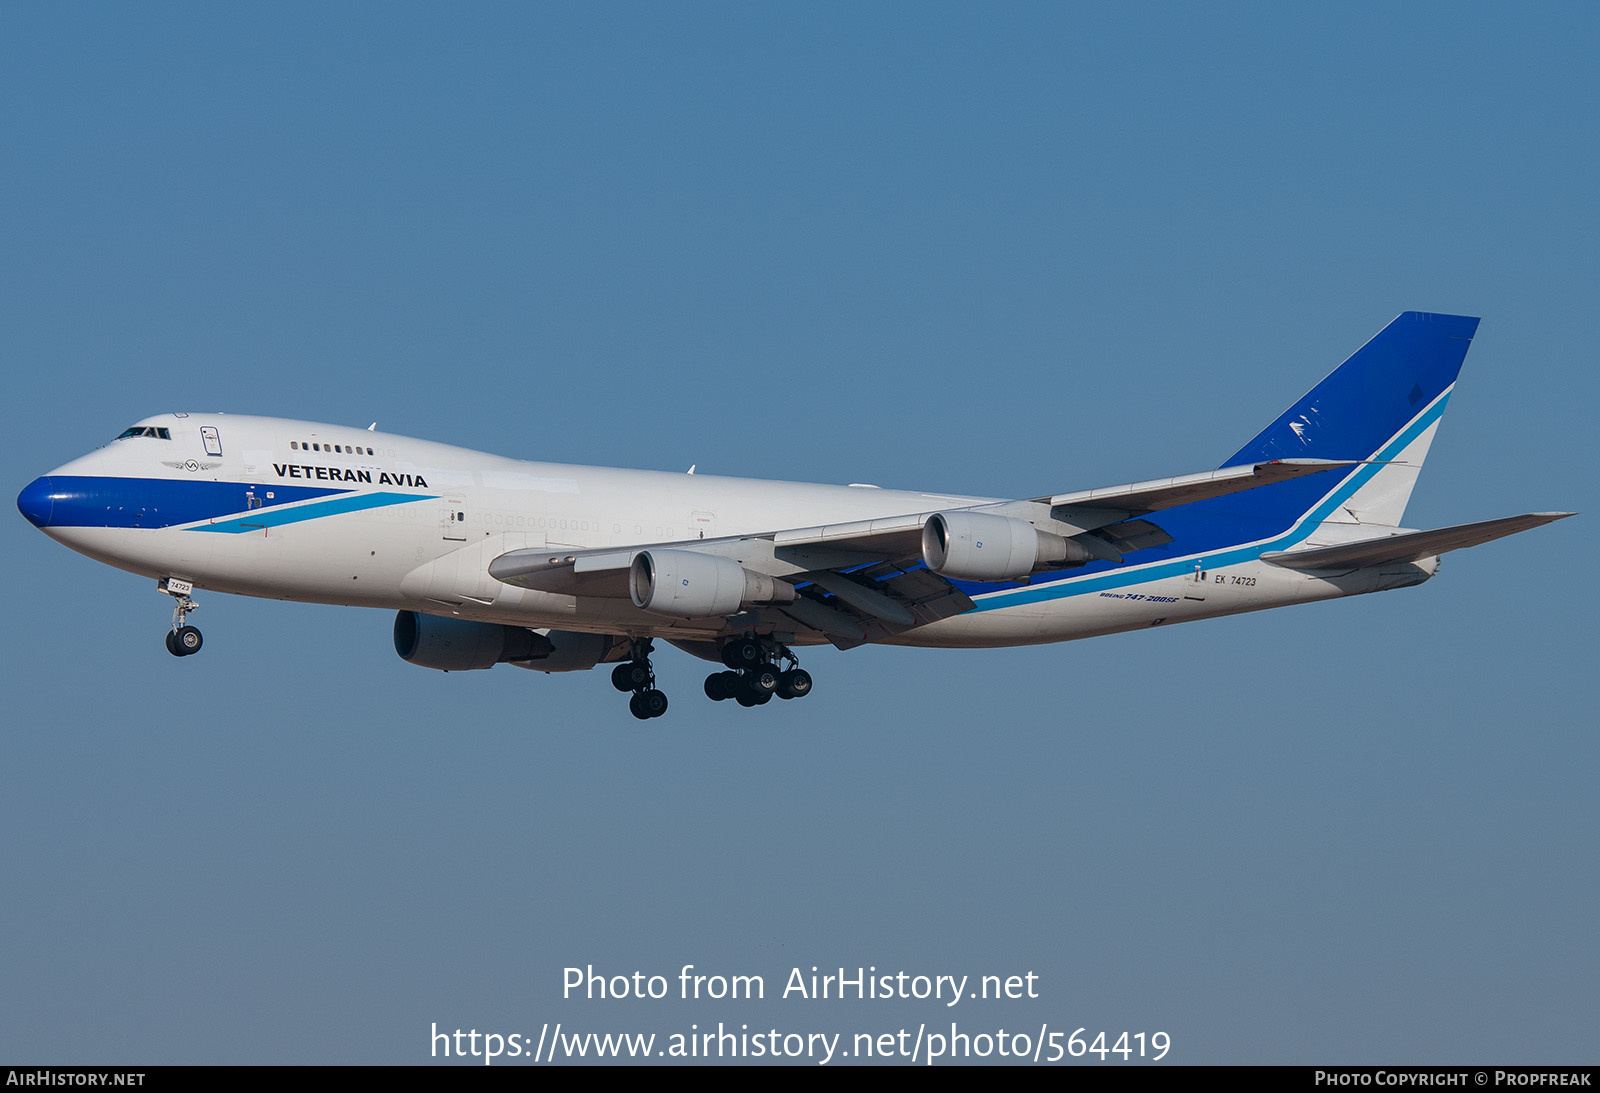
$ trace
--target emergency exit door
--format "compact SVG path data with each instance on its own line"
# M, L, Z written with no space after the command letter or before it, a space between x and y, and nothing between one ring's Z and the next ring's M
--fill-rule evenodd
M464 541L466 537L467 510L463 501L446 499L444 503L444 516L442 524L442 538L451 541Z

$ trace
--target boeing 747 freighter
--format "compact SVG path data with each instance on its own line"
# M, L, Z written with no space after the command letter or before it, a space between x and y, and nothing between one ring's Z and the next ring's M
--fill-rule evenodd
M553 673L612 664L611 679L641 720L666 712L650 654L660 640L720 665L704 682L706 696L750 706L806 696L813 685L795 650L812 645L1004 646L1062 641L1420 584L1438 571L1439 556L1572 515L1546 511L1424 531L1402 528L1403 512L1479 321L1475 318L1404 312L1214 471L1014 500L529 462L360 428L217 413L168 413L142 419L103 447L32 481L17 498L20 512L50 537L91 558L151 578L176 602L166 647L181 658L201 650L201 632L188 622L197 590L395 610L394 645L406 662L449 672L504 664Z

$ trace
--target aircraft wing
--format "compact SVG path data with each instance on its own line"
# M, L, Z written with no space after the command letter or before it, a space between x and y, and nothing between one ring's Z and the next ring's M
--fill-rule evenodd
M1423 531L1406 531L1378 538L1331 546L1261 554L1260 560L1290 569L1313 571L1344 570L1383 564L1409 562L1484 543L1574 515L1567 511L1529 514Z
M629 572L635 558L644 551L688 551L730 558L748 570L788 583L797 591L793 602L758 606L751 611L781 615L843 647L875 640L972 609L973 601L952 582L924 567L922 552L923 529L935 510L731 537L585 550L523 548L497 557L488 567L491 577L517 586L566 595L620 599L629 597ZM1127 485L1016 501L951 506L939 511L965 510L1023 519L1041 530L1077 540L1096 558L1120 563L1125 553L1172 541L1161 528L1138 515L1354 464L1344 461L1304 459L1275 461Z
M1048 505L1056 519L1069 524L1087 523L1090 528L1136 516L1330 470L1354 466L1358 462L1307 458L1238 465L1196 474L1061 494L1032 499L1031 504Z
M794 602L759 606L752 611L786 615L779 628L815 630L840 647L850 647L970 610L974 603L950 582L922 567L921 536L931 512L742 536L652 544L616 550L563 551L559 549L523 549L502 555L489 564L490 576L513 585L562 594L608 598L629 598L629 571L636 556L645 551L690 551L731 558L747 569L796 586Z

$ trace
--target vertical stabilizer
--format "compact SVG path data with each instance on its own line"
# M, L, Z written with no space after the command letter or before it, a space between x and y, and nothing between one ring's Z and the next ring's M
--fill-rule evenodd
M1357 523L1398 527L1438 426L1437 416L1421 434L1392 459L1385 464L1333 513L1328 516L1327 523Z
M1400 315L1222 465L1228 466L1287 458L1383 460L1383 465L1354 472L1359 486L1328 520L1398 526L1479 320L1472 317L1406 311Z

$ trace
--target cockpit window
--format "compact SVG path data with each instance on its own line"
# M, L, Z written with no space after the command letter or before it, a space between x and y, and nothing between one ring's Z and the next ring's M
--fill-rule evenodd
M170 431L167 427L147 427L133 426L124 431L115 439L119 440L136 437L146 437L171 440Z

